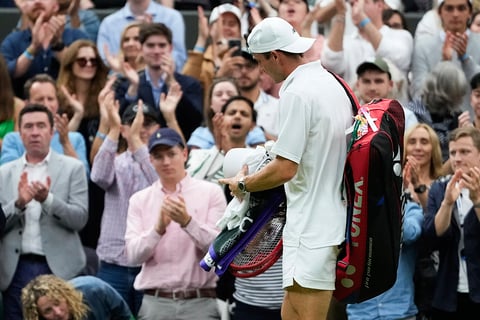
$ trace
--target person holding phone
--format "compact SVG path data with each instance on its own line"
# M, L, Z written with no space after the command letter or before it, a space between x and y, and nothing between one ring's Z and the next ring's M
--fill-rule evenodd
M208 97L208 91L215 77L232 77L233 73L234 64L240 62L234 53L242 49L241 40L241 12L239 8L234 5L229 3L225 3L214 8L211 13L208 20L202 8L198 6L198 36L194 48L188 52L188 58L182 71L183 74L191 76L199 80L204 91L204 97Z
M232 56L238 56L242 54L242 49L241 51L242 45L241 40L239 39L229 39L228 42L229 49L233 48L237 49L232 53Z

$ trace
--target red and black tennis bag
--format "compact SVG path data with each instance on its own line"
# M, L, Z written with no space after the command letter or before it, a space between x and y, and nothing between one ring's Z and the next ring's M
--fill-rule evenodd
M350 97L355 116L344 172L344 184L347 207L346 239L341 248L337 263L335 298L346 303L358 303L374 297L390 289L395 284L401 244L402 224L402 166L404 125L405 121L403 108L397 100L385 99L374 100L360 107L349 86L340 78L336 76L342 84Z

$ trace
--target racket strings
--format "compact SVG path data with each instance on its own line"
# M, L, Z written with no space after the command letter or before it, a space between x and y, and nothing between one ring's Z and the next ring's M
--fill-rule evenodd
M282 245L282 239L283 229L286 219L286 207L284 202L278 208L276 213L273 216L238 255L234 259L230 265L230 270L234 275L242 277L250 277L263 272L276 262L281 255Z

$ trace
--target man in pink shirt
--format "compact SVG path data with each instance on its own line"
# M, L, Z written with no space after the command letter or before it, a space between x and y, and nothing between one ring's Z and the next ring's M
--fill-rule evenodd
M216 184L190 177L185 170L185 163L187 159L187 150L184 142L177 132L169 128L161 128L150 137L148 145L150 160L160 178L149 187L136 193L130 198L125 239L127 257L130 264L142 264L142 268L135 280L134 286L136 290L141 290L145 293L139 313L139 319L171 320L176 319L220 319L216 306L215 291L217 276L212 272L207 273L199 267L199 262L208 250L209 246L219 232L215 225L226 209L226 201L222 188Z

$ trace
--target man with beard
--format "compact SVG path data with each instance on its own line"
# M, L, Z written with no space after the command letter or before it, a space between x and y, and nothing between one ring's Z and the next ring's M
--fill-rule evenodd
M12 79L15 95L23 98L23 85L26 80L39 73L46 73L51 75L55 80L58 74L60 62L63 56L65 50L73 41L83 38L88 39L88 36L81 30L65 28L65 15L57 15L59 8L58 0L43 0L41 1L25 1L24 12L32 23L29 28L11 33L5 38L1 45L0 50L7 62L8 70Z
M235 63L233 75L240 90L240 94L254 102L254 107L257 114L257 125L263 130L267 140L276 140L278 133L278 99L268 94L261 89L260 84L260 77L262 72L257 62L250 53L242 50L242 63Z

